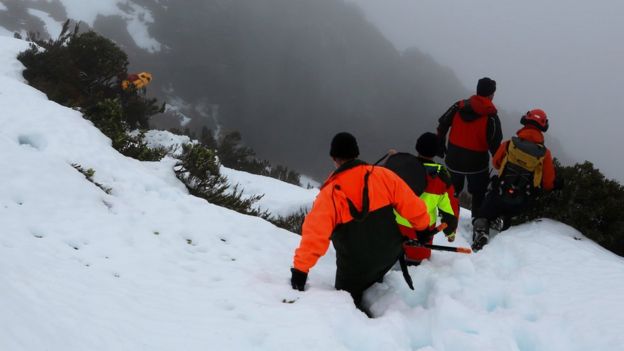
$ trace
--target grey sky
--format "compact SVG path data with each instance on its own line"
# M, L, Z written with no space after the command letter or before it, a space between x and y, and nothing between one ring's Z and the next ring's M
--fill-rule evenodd
M589 159L609 177L624 180L624 165L620 142L624 121L624 2L617 0L585 1L573 0L527 0L523 1L501 0L348 0L362 5L369 19L400 49L414 46L431 55L439 62L452 68L467 88L473 89L477 79L483 76L489 76L498 81L498 89L495 101L498 105L511 111L524 112L531 108L544 108L551 120L551 133L561 141L568 155L579 160ZM500 116L507 125L518 124L520 115Z

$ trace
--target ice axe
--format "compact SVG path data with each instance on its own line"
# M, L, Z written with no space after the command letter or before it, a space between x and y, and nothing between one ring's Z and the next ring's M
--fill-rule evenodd
M439 245L429 244L423 244L419 243L415 240L410 240L409 243L415 246L421 246L429 249L443 251L453 252L467 254L471 254L472 252L471 248L463 247L456 247ZM445 222L440 224L431 231L436 233L444 230L448 226Z
M413 239L408 241L403 245L428 248L434 250L454 252L468 254L472 253L472 250L470 248L460 247L455 247L438 245L428 244L420 244L417 240ZM399 260L400 267L404 278L410 289L414 290L413 283L412 279L408 271L407 266L407 261L405 257L405 252L400 255ZM447 227L447 223L443 223L430 231L433 233L437 233L443 230Z
M425 244L421 246L434 250L445 251L461 253L467 254L471 254L472 252L471 248L463 247L455 247L439 245L427 244Z

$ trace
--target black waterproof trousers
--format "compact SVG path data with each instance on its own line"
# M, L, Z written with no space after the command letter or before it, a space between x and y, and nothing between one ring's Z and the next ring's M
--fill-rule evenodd
M468 174L454 172L449 170L457 198L464 188L464 182L467 181L467 190L472 196L472 218L484 217L478 213L483 203L489 182L489 170L485 170L481 172Z
M475 218L487 218L489 222L494 220L498 217L503 216L512 217L521 214L532 202L532 198L529 196L524 194L520 194L516 196L509 196L505 194L501 194L497 188L490 190L478 211L479 216Z

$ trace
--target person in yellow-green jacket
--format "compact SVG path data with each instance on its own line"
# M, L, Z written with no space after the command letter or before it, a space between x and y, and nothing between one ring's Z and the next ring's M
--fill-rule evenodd
M456 197L450 174L444 166L432 160L439 151L440 143L439 138L435 133L426 132L419 137L416 144L416 150L418 154L418 161L424 166L426 173L426 185L420 197L426 204L430 219L430 229L435 228L439 213L442 222L447 225L443 231L448 241L453 242L455 238L459 215L459 203ZM405 243L404 248L406 262L411 265L418 265L422 260L427 259L431 256L431 250L423 246L416 246ZM432 244L434 231L422 231L417 233L417 241L422 244ZM405 236L414 231L406 220L397 215L397 220L400 229Z

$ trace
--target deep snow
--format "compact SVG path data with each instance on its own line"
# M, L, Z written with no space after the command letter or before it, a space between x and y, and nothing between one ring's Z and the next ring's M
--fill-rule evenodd
M335 258L332 248L311 271L306 292L291 290L289 269L299 237L258 218L242 215L190 196L171 170L176 160L167 158L160 162L141 162L124 157L110 147L110 141L77 112L59 105L24 83L16 53L27 48L27 43L0 36L0 258L0 350L441 350L579 350L624 350L624 262L565 225L547 220L516 227L494 238L480 253L469 255L435 252L430 261L410 269L417 291L408 290L400 272L391 270L383 283L373 286L364 297L377 318L371 320L354 308L348 294L333 290ZM248 192L266 193L262 206L279 214L310 205L317 190L307 190L266 178L224 169L231 181L241 183ZM94 169L96 181L112 189L110 196L84 178L71 164ZM469 214L464 210L457 245L468 246ZM436 238L436 244L446 244L443 238Z

